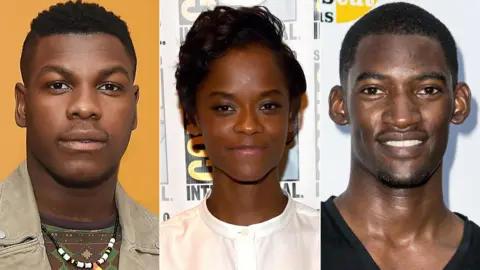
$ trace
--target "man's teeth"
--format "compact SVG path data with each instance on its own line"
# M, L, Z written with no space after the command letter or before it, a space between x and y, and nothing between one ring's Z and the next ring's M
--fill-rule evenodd
M418 145L422 143L422 141L418 140L404 140L402 141L389 141L385 142L385 144L390 146L397 147L409 147Z

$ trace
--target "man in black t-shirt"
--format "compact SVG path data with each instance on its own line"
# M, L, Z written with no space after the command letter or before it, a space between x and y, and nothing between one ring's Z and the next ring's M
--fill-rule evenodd
M458 68L457 51L454 39L446 26L431 14L417 6L404 3L394 3L381 6L371 11L353 25L345 36L340 53L340 70L341 86L332 87L329 99L330 118L338 125L351 125L351 173L347 190L338 197L332 197L322 204L322 270L364 269L480 269L480 228L466 217L449 210L443 202L442 185L442 161L447 146L450 123L462 124L470 113L471 94L468 85L458 81Z

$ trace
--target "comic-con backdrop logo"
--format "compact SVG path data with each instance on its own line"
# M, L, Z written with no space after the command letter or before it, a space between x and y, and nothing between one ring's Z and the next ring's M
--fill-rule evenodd
M361 17L373 8L373 7L379 0L314 0L314 19L316 22L327 23L345 23L353 21Z
M199 201L203 199L212 185L212 164L206 153L203 138L202 136L194 136L188 132L188 127L185 127L185 142L187 179L186 183L187 201Z
M180 42L184 41L187 33L200 13L208 9L212 9L218 5L225 5L233 7L244 6L253 6L258 5L266 7L281 20L288 23L297 21L297 0L178 0L179 21L180 27L179 31L180 37ZM288 24L286 27L285 39L292 40L297 39L293 34L293 25Z
M194 136L188 132L188 129L185 133L185 138L186 146L185 144L187 171L187 184L198 184L207 183L212 181L212 176L211 174L212 170L211 163L209 159L205 150L205 147L202 136Z

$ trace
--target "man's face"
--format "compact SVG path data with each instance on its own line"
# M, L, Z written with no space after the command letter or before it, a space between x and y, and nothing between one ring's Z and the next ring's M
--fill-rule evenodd
M115 172L128 145L131 133L136 127L136 106L138 99L138 87L133 85L133 68L132 61L121 42L115 37L104 34L92 34L86 35L66 34L40 38L34 56L31 62L28 89L18 83L16 90L16 120L18 125L27 128L27 152L57 179L67 185L80 186L88 186L103 180Z
M332 89L331 109L334 113L344 111L344 120L337 116L332 118L339 124L350 123L352 134L352 160L358 165L388 186L396 188L407 188L423 185L440 165L447 146L450 121L459 124L465 120L469 111L470 93L466 84L459 84L453 89L452 75L446 63L443 51L439 43L431 38L415 35L372 35L362 39L357 50L355 60L347 79L347 88L340 96L337 88ZM346 105L343 101L342 95L346 96Z
M214 167L235 180L243 182L252 182L260 180L279 165L286 146L288 130L291 125L289 92L283 74L270 50L259 46L251 46L246 48L231 50L224 56L212 62L209 73L197 92L197 122L204 139L206 149Z

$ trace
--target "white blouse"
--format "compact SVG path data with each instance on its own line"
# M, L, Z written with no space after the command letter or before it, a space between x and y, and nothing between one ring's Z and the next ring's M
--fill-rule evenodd
M320 215L319 211L295 201L289 195L287 206L281 215L264 222L248 226L240 226L228 224L215 218L207 209L206 202L208 196L196 207L179 214L160 224L160 270L320 270Z

